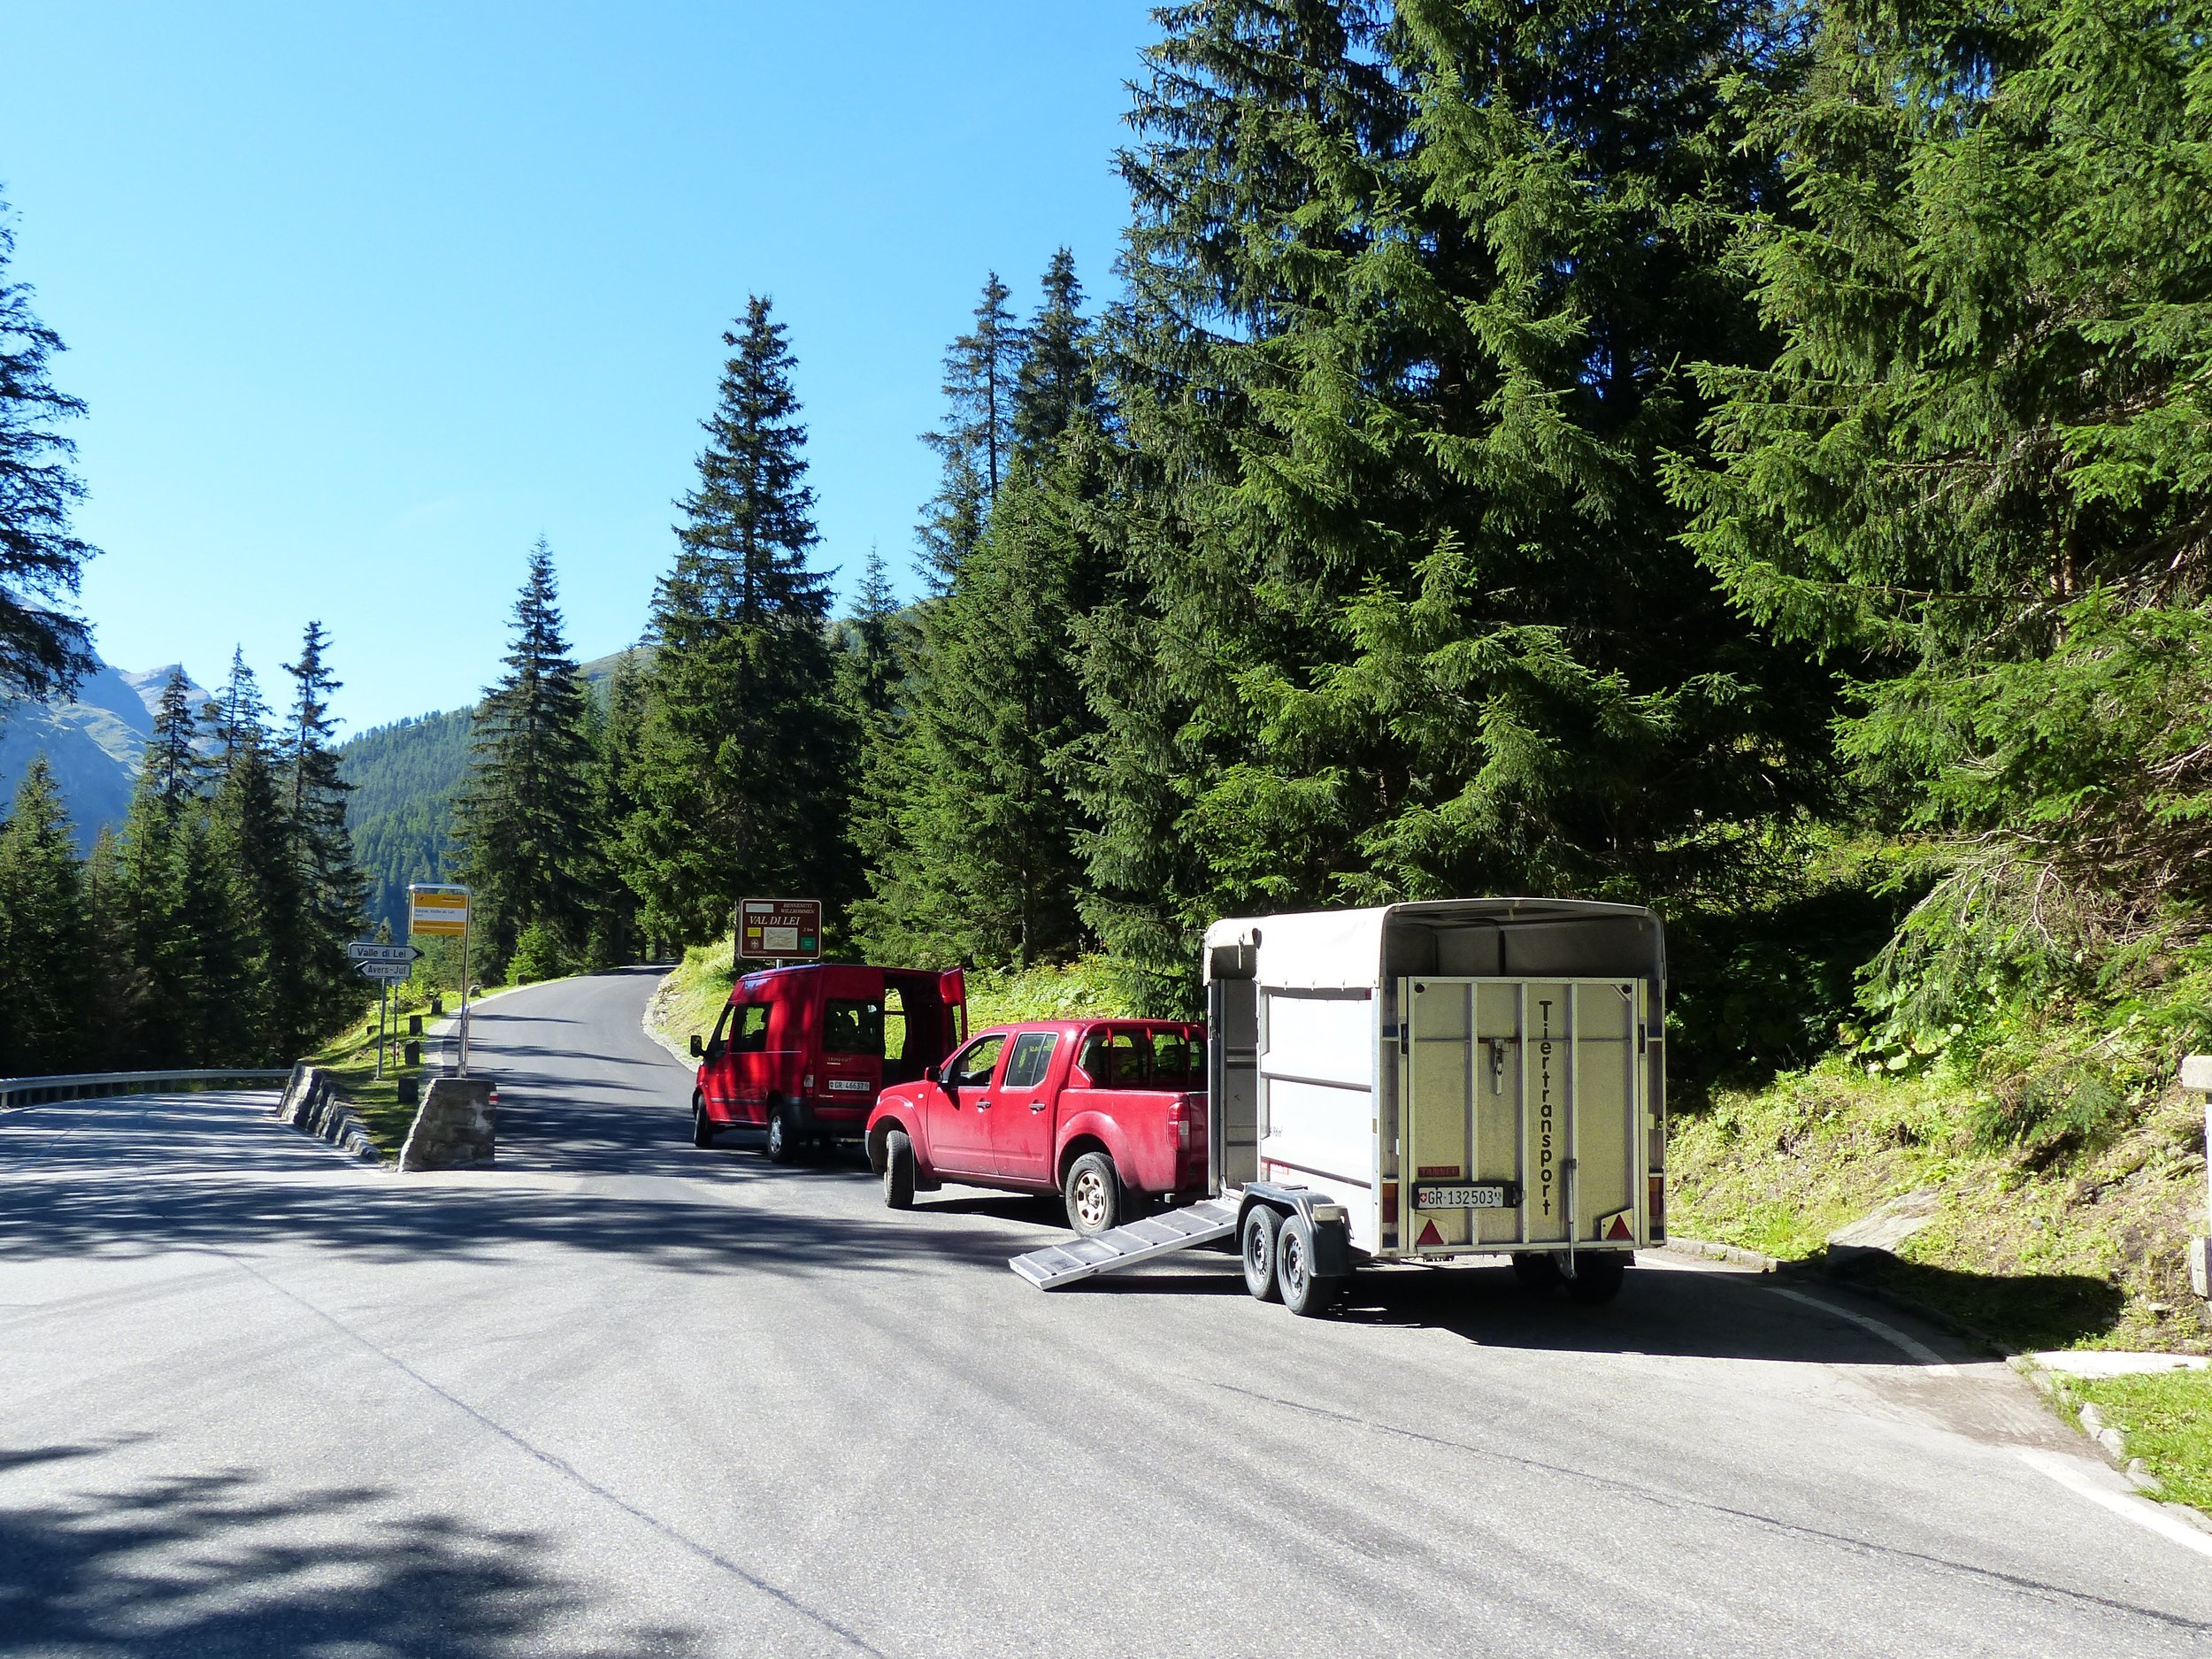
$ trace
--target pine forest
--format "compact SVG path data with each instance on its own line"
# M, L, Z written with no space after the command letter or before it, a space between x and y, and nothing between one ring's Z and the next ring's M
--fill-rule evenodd
M371 845L353 845L327 718L327 638L310 626L284 711L265 710L243 662L208 710L165 706L127 826L79 861L49 780L27 779L0 833L1 1071L65 1068L99 1045L162 1062L289 1057L366 1000L335 952L419 879L466 879L480 895L484 977L537 978L726 941L742 895L820 896L835 955L1011 972L1087 960L1133 1011L1191 1012L1196 936L1219 916L1474 894L1562 894L1651 903L1666 917L1682 1097L1841 1054L1884 1075L1948 1061L1979 1070L1993 1141L2051 1146L2093 1133L2212 1013L2212 598L2211 64L2203 9L2088 3L1499 4L1488 0L1203 0L1157 11L1117 163L1131 206L1115 270L982 277L972 315L948 320L935 495L918 506L912 572L819 546L808 464L803 349L759 296L740 307L639 647L590 680L572 656L553 547L527 551L506 656L480 703L399 758L395 728L359 751L380 795ZM33 318L15 313L21 423L60 419ZM0 636L14 684L54 684L81 641ZM6 549L27 581L66 570L57 532ZM461 780L424 796L402 768Z

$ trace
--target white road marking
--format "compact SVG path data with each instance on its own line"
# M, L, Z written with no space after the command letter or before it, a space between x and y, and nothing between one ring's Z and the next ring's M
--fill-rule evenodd
M2212 1534L2207 1534L2145 1499L2112 1489L2098 1482L2080 1464L2079 1460L2062 1454L2026 1448L2015 1448L2016 1455L2066 1488L2130 1521L2200 1555L2212 1556Z
M1778 1286L1769 1286L1773 1293L1847 1321L1880 1337L1924 1363L1931 1375L1956 1376L1959 1368L1946 1361L1933 1348L1886 1323L1816 1297Z

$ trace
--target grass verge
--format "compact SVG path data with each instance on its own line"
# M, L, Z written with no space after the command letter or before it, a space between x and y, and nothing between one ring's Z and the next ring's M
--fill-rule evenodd
M2212 1514L2212 1371L2184 1371L2097 1379L2055 1377L2060 1398L2078 1412L2083 1403L2094 1403L2106 1424L2121 1432L2131 1458L2139 1458L2162 1486L2157 1495Z
M360 1118L371 1139L384 1152L396 1156L403 1145L418 1108L399 1102L398 1083L403 1077L422 1082L426 1068L402 1065L409 1014L423 1015L426 1027L431 1023L428 993L410 981L396 987L396 1010L387 1023L388 1047L381 1079L377 1077L377 1023L373 1011L306 1058L306 1064L327 1070L338 1091ZM435 1039L421 1038L424 1054L434 1056Z
M2212 1352L2212 1329L2186 1283L2185 1245L2204 1206L2203 1125L2200 1111L2170 1089L2107 1141L2053 1157L1985 1148L1971 1131L1977 1104L1970 1087L1938 1069L1919 1076L1872 1078L1839 1058L1782 1078L1759 1092L1721 1092L1705 1110L1676 1114L1670 1126L1670 1227L1677 1233L1747 1247L1782 1259L1830 1264L1829 1234L1898 1200L1925 1214L1924 1223L1884 1254L1861 1258L1850 1271L1926 1303L2014 1350L2076 1347Z
M730 947L726 942L688 947L681 961L663 979L648 1008L647 1023L652 1031L680 1054L686 1049L690 1034L704 1037L710 1033L734 982Z

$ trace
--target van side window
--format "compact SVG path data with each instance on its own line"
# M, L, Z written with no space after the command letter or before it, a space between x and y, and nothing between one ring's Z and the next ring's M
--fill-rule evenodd
M1049 1033L1025 1033L1017 1037L1005 1072L1003 1086L1009 1089L1033 1087L1044 1079L1057 1041L1057 1034Z
M706 1046L710 1053L721 1049L731 1024L733 1006L726 1003L720 1013L716 1025Z
M740 1011L741 1018L733 1030L731 1048L737 1052L761 1052L766 1048L768 1010L766 1004L745 1005Z
M885 1019L882 1006L871 999L829 999L825 1005L825 1052L840 1055L881 1056L885 1048Z

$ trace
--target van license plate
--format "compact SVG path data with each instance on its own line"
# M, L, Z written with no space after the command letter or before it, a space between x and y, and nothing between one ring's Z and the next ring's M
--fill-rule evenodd
M1457 1209L1503 1209L1511 1207L1509 1187L1499 1184L1479 1185L1417 1185L1414 1189L1413 1208L1426 1210Z

